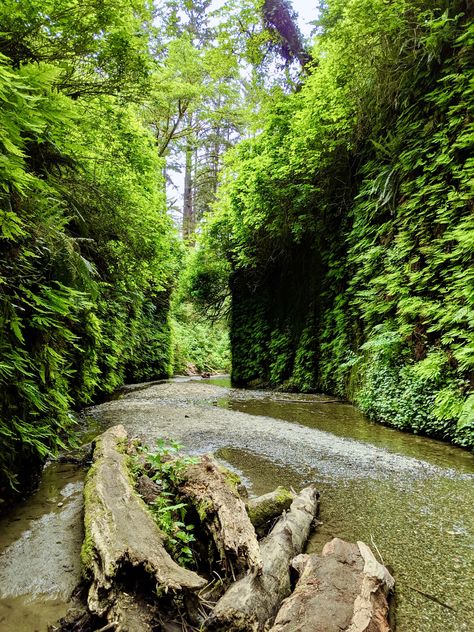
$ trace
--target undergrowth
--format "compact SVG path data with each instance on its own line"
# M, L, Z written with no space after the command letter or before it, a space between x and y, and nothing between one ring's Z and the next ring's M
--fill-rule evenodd
M147 473L150 477L160 488L160 492L156 499L149 507L157 524L166 536L165 547L176 562L183 566L191 567L196 565L191 545L195 540L194 532L195 525L188 521L189 505L180 499L178 489L179 483L181 482L183 470L189 465L197 463L199 459L179 454L183 446L172 440L169 444L160 438L156 443L153 453L146 448L140 449L140 454L146 454L146 460L150 467ZM142 469L137 460L132 467L136 475Z

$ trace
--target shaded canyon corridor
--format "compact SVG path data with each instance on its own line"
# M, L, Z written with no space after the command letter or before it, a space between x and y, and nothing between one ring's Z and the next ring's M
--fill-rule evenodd
M307 551L318 551L333 537L365 542L396 578L391 626L402 632L461 632L473 626L474 276L474 4L469 0L315 0L313 8L304 0L2 0L0 12L0 630L44 630L65 613L82 571L86 573L92 556L90 531L82 531L84 467L94 462L84 446L117 424L147 444L152 453L130 455L130 481L152 468L151 488L162 490L147 507L131 494L162 530L164 554L198 567L194 524L185 522L186 506L177 492L180 467L192 464L161 440L179 441L190 455L211 452L257 496L283 485L298 491L315 483L320 492L321 523L311 536ZM240 505L244 522L249 527L248 507Z

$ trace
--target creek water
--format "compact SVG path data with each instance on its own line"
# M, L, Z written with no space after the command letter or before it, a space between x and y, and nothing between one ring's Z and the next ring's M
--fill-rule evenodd
M270 491L280 484L299 488L314 481L321 491L321 523L308 544L308 551L319 551L332 536L365 541L392 571L396 580L395 620L397 632L461 632L474 630L474 515L474 455L441 442L402 433L367 421L353 406L321 396L230 389L227 380L204 381L177 379L167 383L129 386L118 399L86 410L86 418L94 433L119 422L151 447L158 437L178 439L191 453L213 452L241 475L253 495ZM41 631L67 608L74 582L78 580L78 550L81 534L80 488L82 475L72 468L57 465L47 469L40 490L0 524L0 630L7 632Z
M71 465L55 463L45 468L39 489L26 501L14 509L7 517L0 520L0 631L5 632L32 632L47 629L48 624L53 623L67 611L69 601L80 577L80 550L83 538L82 517L82 494L84 473Z

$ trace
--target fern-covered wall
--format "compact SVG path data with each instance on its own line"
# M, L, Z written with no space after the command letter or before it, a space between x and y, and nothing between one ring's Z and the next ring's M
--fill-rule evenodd
M384 2L380 0L330 1L324 11L314 53L315 63L299 92L283 96L267 111L263 133L237 147L225 174L218 212L208 232L208 246L218 249L220 243L231 243L232 328L233 378L236 384L262 383L301 390L318 390L350 398L371 418L393 426L446 439L466 446L474 444L474 328L473 105L473 11L468 2Z
M139 30L152 19L147 6L120 0L106 8L99 3L69 3L67 12L61 3L8 1L1 6L0 69L0 498L4 499L27 488L47 456L66 444L73 434L74 421L71 410L117 388L125 379L137 381L169 375L172 360L168 314L171 280L175 267L176 241L165 203L162 159L158 158L153 136L142 121L139 102L147 88L149 47Z

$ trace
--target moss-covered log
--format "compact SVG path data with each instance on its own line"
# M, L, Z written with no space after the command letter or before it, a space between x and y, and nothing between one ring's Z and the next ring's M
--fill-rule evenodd
M319 494L312 486L304 489L293 501L289 512L282 516L269 536L262 541L260 549L263 562L263 573L259 576L248 575L233 584L218 602L206 624L206 629L215 632L257 632L263 630L268 621L273 620L283 599L291 593L290 566L291 559L303 550L310 532L311 525L317 512Z
M255 498L249 499L247 503L247 511L250 519L254 527L258 529L265 526L266 524L280 516L283 512L289 509L293 500L294 496L291 492L280 486L272 492L271 492Z
M196 508L202 525L212 538L223 566L226 571L241 573L249 571L253 574L261 573L262 563L256 533L247 514L246 508L236 489L231 485L225 473L210 456L204 456L198 463L188 466L183 475L183 481L180 487L180 493L188 499Z
M179 566L164 549L165 537L158 528L144 502L136 493L130 476L126 451L127 434L123 426L119 425L106 431L96 441L92 466L87 477L85 488L85 538L82 554L84 570L91 583L87 599L89 610L96 615L107 617L111 622L116 620L118 611L122 621L127 611L135 613L136 608L123 608L120 599L120 577L135 570L151 577L156 583L158 593L194 591L204 586L206 582L195 573Z

